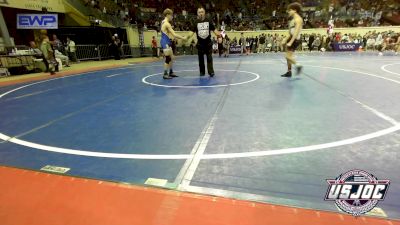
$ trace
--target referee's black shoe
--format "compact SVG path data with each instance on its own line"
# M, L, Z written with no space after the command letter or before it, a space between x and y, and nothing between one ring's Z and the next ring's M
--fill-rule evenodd
M292 75L291 71L288 71L288 72L280 76L283 77L291 77Z

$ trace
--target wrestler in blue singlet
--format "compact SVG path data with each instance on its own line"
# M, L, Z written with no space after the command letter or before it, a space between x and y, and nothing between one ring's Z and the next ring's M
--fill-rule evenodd
M165 34L162 30L161 33L161 37L160 44L163 50L164 49L170 48L172 43L170 38L169 38L167 34ZM162 25L164 22L164 20L161 24L161 27Z

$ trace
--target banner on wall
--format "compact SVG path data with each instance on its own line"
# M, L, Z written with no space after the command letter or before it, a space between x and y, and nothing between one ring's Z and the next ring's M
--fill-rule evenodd
M155 8L150 8L140 7L140 11L143 12L151 12L152 13L156 12L157 9Z
M361 44L359 43L334 43L333 46L334 51L356 51L360 48Z
M239 45L237 46L230 46L229 51L230 54L240 54L242 49L243 48Z
M58 14L17 14L17 29L58 29Z
M42 11L43 8L46 8L48 12L56 12L65 13L66 11L65 6L63 2L63 0L0 0L0 6L3 7L15 8L22 9L33 10Z

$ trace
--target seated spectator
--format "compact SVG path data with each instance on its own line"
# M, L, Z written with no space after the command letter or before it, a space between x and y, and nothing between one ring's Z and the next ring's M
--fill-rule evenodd
M55 34L53 34L53 41L51 42L53 46L54 49L60 51L60 52L64 51L62 42L59 40Z
M350 42L350 39L348 35L346 34L345 33L341 39L342 44L343 43L347 43Z
M34 41L30 41L29 44L30 44L30 48L29 50L34 54L36 58L43 58L43 54L39 48L37 47L35 42Z
M393 43L391 43L391 39L389 35L385 35L383 38L382 49L381 47L380 52L382 52L386 50L390 50L393 46Z
M70 67L69 62L69 57L62 54L60 51L56 50L55 51L55 58L56 58L60 59L64 64L65 62L65 67Z
M315 40L313 41L312 45L312 49L310 50L315 49L320 50L320 48L321 42L320 37L317 36Z
M76 54L76 47L75 42L68 37L67 38L67 45L66 49L68 54L68 58L69 56L73 62L78 62Z
M383 38L381 33L378 33L378 35L375 40L375 49L380 49L382 47L383 43Z
M39 71L49 71L49 65L47 61L44 56L43 52L39 49L34 41L29 41L30 47L29 49L31 53L32 52L35 58L34 60L35 64L35 69Z
M375 40L371 34L367 40L366 46L366 50L370 49L371 47L374 51L375 47Z

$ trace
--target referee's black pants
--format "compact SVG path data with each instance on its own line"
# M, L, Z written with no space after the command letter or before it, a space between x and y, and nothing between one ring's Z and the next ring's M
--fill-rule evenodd
M207 70L209 75L212 74L214 74L213 62L212 55L212 46L206 46L208 47L201 46L197 46L198 50L199 68L201 76L205 74L205 72L204 55L206 55L207 59Z

